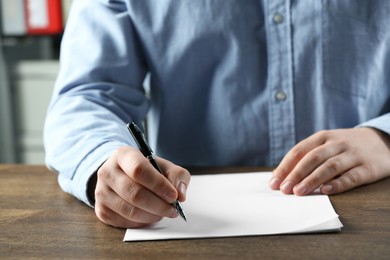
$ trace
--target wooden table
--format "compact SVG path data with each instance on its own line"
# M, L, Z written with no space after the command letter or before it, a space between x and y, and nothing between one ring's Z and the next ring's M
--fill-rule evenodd
M335 196L331 196L331 200L344 226L340 233L292 235L280 235L249 237L183 240L126 243L122 242L126 230L113 228L102 224L95 216L93 210L62 191L57 183L56 175L50 172L43 166L9 165L0 165L0 258L62 258L83 258L112 259L116 258L151 259L270 259L390 259L390 179L366 186Z

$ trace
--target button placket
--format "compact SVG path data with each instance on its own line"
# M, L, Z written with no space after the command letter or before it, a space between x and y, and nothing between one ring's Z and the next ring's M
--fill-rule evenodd
M291 42L291 20L289 16L290 8L290 1L282 0L274 0L269 2L267 7L269 18L267 25L268 61L270 80L267 85L270 89L269 115L270 131L269 137L270 139L270 160L271 164L277 165L286 153L292 147L295 142L294 137L294 99L292 87L292 62L291 57L292 53Z

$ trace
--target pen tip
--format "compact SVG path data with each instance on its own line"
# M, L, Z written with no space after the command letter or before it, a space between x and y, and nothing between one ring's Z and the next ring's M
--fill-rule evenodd
M172 204L172 205L183 220L187 222L187 219L181 206L179 202L177 201Z
M177 211L182 219L187 222L187 219L181 207L176 209L178 210Z

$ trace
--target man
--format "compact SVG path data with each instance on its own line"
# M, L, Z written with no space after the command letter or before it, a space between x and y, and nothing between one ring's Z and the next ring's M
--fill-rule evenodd
M74 2L64 36L61 54L61 67L45 127L45 142L48 166L59 173L59 182L62 188L95 208L96 215L103 223L119 227L139 227L158 221L162 218L178 216L169 204L178 199L183 202L191 176L182 166L221 166L248 165L277 166L269 185L287 194L306 195L318 188L325 194L336 194L358 186L379 180L390 175L390 80L388 12L390 4L386 1L357 1L215 0L211 1L127 0L87 0ZM148 139L159 157L158 162L168 179L159 174L139 151L126 129L126 122L134 121L140 125L146 118L148 112ZM150 74L150 90L146 93L142 83Z

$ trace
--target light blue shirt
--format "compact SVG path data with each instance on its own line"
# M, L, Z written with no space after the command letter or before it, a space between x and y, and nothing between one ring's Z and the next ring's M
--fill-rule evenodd
M283 157L297 142L322 129L347 128L369 125L390 134L390 1L352 1L224 0L82 0L74 1L62 43L60 71L47 117L44 136L48 166L59 173L59 183L63 189L89 204L86 192L87 182L91 175L110 155L117 147L134 144L126 128L126 122L135 121L139 124L148 117L148 138L157 155L184 166L208 166L277 165ZM150 75L150 89L146 92L143 85L146 75Z

